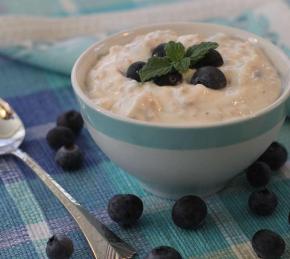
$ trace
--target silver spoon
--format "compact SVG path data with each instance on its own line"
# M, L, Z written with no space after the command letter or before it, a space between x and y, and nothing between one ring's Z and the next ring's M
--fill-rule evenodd
M20 118L9 105L9 104L0 98L0 155L12 154L19 158L31 168L35 173L65 207L72 216L80 228L87 240L96 259L131 259L136 253L133 248L118 237L84 208L54 180L26 153L19 149L20 144L23 142L25 135L25 129Z

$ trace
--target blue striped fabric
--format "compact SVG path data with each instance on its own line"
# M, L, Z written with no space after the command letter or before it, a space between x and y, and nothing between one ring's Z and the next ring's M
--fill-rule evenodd
M0 55L0 96L6 99L15 109L23 120L28 133L22 147L27 152L59 183L77 200L124 240L134 245L138 253L137 258L142 258L154 247L161 245L173 246L186 258L218 258L222 259L247 258L256 258L249 242L256 231L263 228L269 228L281 234L287 243L287 250L283 258L290 258L290 233L287 219L290 208L289 200L290 194L290 173L288 164L280 171L275 173L269 188L277 194L280 202L276 211L272 216L262 218L254 216L247 210L247 199L253 188L249 187L243 175L236 179L223 191L206 199L209 209L209 213L205 225L197 231L187 231L176 228L171 219L171 208L174 202L158 198L144 191L136 181L111 162L94 143L85 129L77 141L85 155L85 164L81 170L71 173L62 171L54 162L54 153L48 146L45 139L47 131L54 126L57 115L66 110L73 108L79 109L72 91L69 76L51 72L19 62ZM72 258L93 258L85 239L72 219L64 208L25 165L10 156L0 157L0 258L21 258L25 259L36 258L45 258L45 245L48 237L54 233L65 233L74 241L75 251ZM137 225L129 229L122 229L110 220L106 212L107 200L116 193L134 193L143 199L145 209L143 217ZM248 29L272 40L287 52L290 47L279 38L279 34L272 30L267 16L258 15L252 11L246 11L231 19L211 19L216 22L229 24ZM16 1L1 0L0 11L5 14L10 12L58 15L66 14L62 6L65 1L46 1L26 0L26 6L20 9L16 6ZM119 1L93 1L75 0L79 12L120 10ZM290 124L287 120L279 136L279 140L290 150ZM121 8L132 8L152 5L156 1L125 1Z

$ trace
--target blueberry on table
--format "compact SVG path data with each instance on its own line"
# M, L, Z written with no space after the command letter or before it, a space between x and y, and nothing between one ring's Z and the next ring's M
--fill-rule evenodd
M165 47L166 43L162 43L160 44L154 48L152 52L152 56L161 57L162 57L166 56Z
M74 144L75 145L66 146L62 146L57 152L55 156L55 160L57 164L61 166L64 170L76 170L80 168L83 162L83 156L78 146Z
M109 201L107 211L108 209L108 214L112 220L119 224L120 225L125 227L130 226L136 223L141 216L143 212L143 204L142 200L138 197L134 195L130 194L120 194L113 196Z
M269 182L271 177L271 169L266 163L259 161L257 161L253 164L246 170L246 174L248 182L254 187L262 187L266 186Z
M206 55L198 62L194 64L190 65L190 68L195 68L195 69L206 66L211 66L218 67L223 65L224 63L223 59L220 53L214 49L210 49Z
M153 79L154 83L160 86L174 86L176 85L182 81L182 75L179 73L175 71L173 71L161 76L156 77Z
M272 192L267 189L262 189L264 190L254 191L250 196L248 202L249 207L251 211L257 215L262 216L264 216L271 215L274 211L278 204L277 196Z
M179 252L174 249L174 248L166 246L155 247L145 258L146 259L182 259L182 257Z
M75 136L73 132L68 128L66 127L59 126L55 127L48 132L46 137L47 141L51 148L56 149L57 149L64 145L71 145L73 144L75 140Z
M173 207L172 212L172 218L174 223L178 226L185 229L196 229L204 224L206 216L207 216L207 208L206 204L200 197L191 195L188 195L183 197L176 201L176 202Z
M262 229L255 233L252 239L252 246L254 250L258 257L265 259L277 259L281 257L284 254L286 246L285 242L282 237L278 234L270 230L264 229Z
M139 82L141 82L140 75L139 77L139 72L143 67L146 63L141 61L137 61L139 62L132 63L128 68L126 74L127 77L135 80Z
M81 115L78 111L72 110L70 110L60 115L57 119L57 126L61 126L66 127L70 129L76 134L78 134L81 130L83 127L84 123L83 119Z
M73 242L66 236L62 234L55 234L48 240L46 248L46 253L49 259L67 259L72 255L74 251Z
M260 161L262 161L269 165L272 170L277 170L283 166L287 160L288 156L288 153L285 147L279 143L277 142L273 142L268 148L258 159Z
M221 70L213 66L207 66L197 69L197 70L193 75L191 79L191 83L195 85L197 84L201 84L209 88L214 89L221 89L225 87L227 83L226 78Z

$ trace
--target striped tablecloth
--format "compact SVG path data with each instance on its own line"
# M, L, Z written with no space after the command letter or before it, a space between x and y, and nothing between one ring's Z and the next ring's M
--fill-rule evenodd
M171 21L208 21L235 26L251 31L271 40L280 47L290 56L290 37L289 33L290 11L287 1L279 0L213 0L178 1L128 0L124 1L104 0L97 1L87 0L24 0L20 2L16 0L1 0L0 5L0 39L0 96L10 102L23 120L27 130L27 136L21 148L27 152L47 170L66 190L105 224L122 238L135 246L138 252L137 258L142 258L154 247L160 245L169 245L180 251L184 258L256 258L249 242L256 231L262 228L269 228L281 234L289 246L283 258L290 258L290 230L287 219L290 208L290 164L288 163L274 176L269 188L275 192L279 199L278 208L272 216L260 218L252 215L247 208L247 199L253 189L249 187L243 175L234 180L225 190L206 199L209 209L209 213L205 226L196 231L186 231L179 229L172 223L171 216L172 201L160 199L142 190L138 183L110 161L94 143L85 129L77 141L85 155L85 164L82 169L73 173L64 172L54 163L54 153L48 146L45 139L47 131L54 126L57 115L70 108L78 108L70 86L69 72L74 60L82 50L92 42L114 32L142 24ZM75 247L73 258L93 258L88 246L73 220L62 206L26 166L12 157L0 157L0 258L46 258L45 251L47 239L54 233L65 233L73 240ZM140 223L129 229L122 229L110 220L106 212L107 200L116 193L134 193L143 199L145 210ZM279 140L290 150L290 124L286 122L279 136ZM46 15L50 18L35 16L9 17L10 15Z

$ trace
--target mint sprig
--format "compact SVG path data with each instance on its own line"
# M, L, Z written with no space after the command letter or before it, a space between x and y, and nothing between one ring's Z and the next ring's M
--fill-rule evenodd
M185 57L183 58L179 61L173 63L173 67L179 72L182 73L186 72L189 68L191 62L189 57Z
M170 60L168 58L164 57L151 57L146 64L142 68L139 72L139 75L142 82L144 82L153 78L157 76L160 76L169 73L172 69L172 64Z
M210 49L214 49L218 47L218 44L214 42L203 42L199 44L195 45L185 50L183 43L170 41L165 46L165 53L166 53L165 57L158 57L152 56L139 72L140 78L142 82L152 79L155 77L164 75L168 73L174 69L179 72L182 73L186 72L189 68L191 64L194 64L201 60L208 52Z
M185 55L185 48L182 43L178 42L169 41L165 46L165 50L166 56L167 57L173 62L177 62L183 59Z

